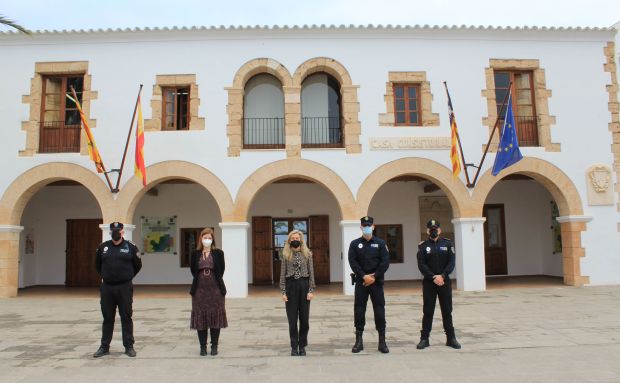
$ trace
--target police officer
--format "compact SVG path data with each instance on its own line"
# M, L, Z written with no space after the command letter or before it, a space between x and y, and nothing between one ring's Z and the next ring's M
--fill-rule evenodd
M441 232L440 223L432 218L427 224L428 239L419 243L417 257L418 267L423 275L423 315L421 337L416 349L423 349L430 346L429 340L437 297L439 298L444 330L447 337L446 345L459 350L461 346L456 339L452 318L452 289L449 275L455 268L455 253L453 244L449 239L439 236Z
M95 262L96 270L102 278L102 283L100 289L101 298L100 302L103 319L101 345L92 357L97 358L109 354L109 348L112 338L117 306L121 319L123 344L125 348L125 354L131 357L135 357L132 314L133 290L132 280L141 269L142 265L137 246L123 238L124 231L122 222L112 222L110 226L112 240L105 241L97 249Z
M374 228L373 217L366 216L361 218L362 237L354 240L349 245L348 258L355 286L354 321L356 332L356 340L352 349L352 353L358 353L363 350L363 334L365 323L365 315L368 298L370 296L373 306L375 325L379 335L378 350L385 354L389 352L385 339L386 322L385 317L385 302L383 285L384 275L389 266L389 254L385 242L373 235Z

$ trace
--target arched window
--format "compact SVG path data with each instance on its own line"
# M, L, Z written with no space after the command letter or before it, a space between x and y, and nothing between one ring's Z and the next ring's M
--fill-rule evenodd
M340 90L340 85L336 79L325 73L316 73L306 78L302 83L301 98L301 111L302 147L310 148L343 147L341 103Z
M250 79L245 86L243 116L244 127L243 136L244 148L252 149L273 148L284 148L285 144L284 131L284 96L281 82L274 76L267 74L258 74Z

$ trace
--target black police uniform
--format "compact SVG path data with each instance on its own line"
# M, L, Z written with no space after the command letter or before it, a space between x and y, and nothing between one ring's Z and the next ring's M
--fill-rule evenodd
M419 243L417 257L418 267L423 275L423 314L421 338L428 340L431 330L436 301L438 296L441 310L444 330L449 340L455 338L455 334L452 319L452 292L451 281L448 275L454 270L455 264L455 253L453 244L448 238L440 237L435 241L430 238ZM436 285L433 281L433 275L442 275L445 282L443 286Z
M379 333L384 333L386 328L384 288L383 287L384 275L389 266L389 254L385 242L381 239L374 236L368 241L363 237L353 240L350 244L348 254L348 258L350 266L355 275L355 281L354 325L357 331L362 332L365 326L365 315L368 298L370 296L373 306L375 326ZM364 275L375 273L375 282L369 286L363 286L363 279ZM372 217L363 217L369 218L372 225Z
M105 241L98 247L95 260L97 272L101 275L103 281L100 287L101 300L100 301L103 320L101 344L102 348L108 350L111 343L117 307L121 318L123 345L127 348L133 348L134 343L132 313L133 291L132 279L140 271L142 264L137 246L124 238L120 244L115 245L112 240Z

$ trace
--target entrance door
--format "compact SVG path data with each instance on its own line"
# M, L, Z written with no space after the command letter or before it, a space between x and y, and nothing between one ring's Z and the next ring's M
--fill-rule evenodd
M102 232L99 225L103 223L101 219L67 219L67 226L66 251L66 286L98 286L100 281L100 276L96 273L95 264L96 249L102 241Z
M485 267L486 275L507 275L507 259L506 246L505 231L504 208L504 204L485 204L483 210L483 215L486 219L484 226L485 254Z
M309 244L313 254L313 262L316 284L325 284L330 282L329 240L329 216L325 215L320 216L311 216L309 219Z
M258 285L272 284L272 259L273 255L272 240L272 232L271 227L272 221L271 217L253 217L252 220L253 274L253 284Z

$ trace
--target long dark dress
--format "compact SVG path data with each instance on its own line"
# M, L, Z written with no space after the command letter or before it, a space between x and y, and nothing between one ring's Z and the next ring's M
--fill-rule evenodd
M209 328L225 328L228 326L225 308L225 300L217 284L213 270L213 256L206 257L208 258L201 257L199 261L199 271L198 284L195 293L192 298L191 329L202 330Z

